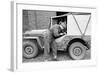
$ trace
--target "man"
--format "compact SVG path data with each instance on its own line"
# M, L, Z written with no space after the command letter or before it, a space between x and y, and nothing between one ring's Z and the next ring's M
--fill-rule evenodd
M64 35L65 33L66 27L67 27L65 22L61 21L60 20L59 24L56 24L51 27L53 28L50 28L50 31L52 36L52 40L50 44L51 44L51 46L53 53L53 60L57 60L57 46L55 40L56 39Z
M64 35L65 34L64 30L66 29L66 23L61 21L60 20L59 24L56 24L52 25L52 26L48 31L44 33L44 54L46 61L48 59L49 55L48 54L50 50L50 46L51 46L53 53L53 60L56 60L57 58L57 48L55 44L57 43L54 41L54 40Z

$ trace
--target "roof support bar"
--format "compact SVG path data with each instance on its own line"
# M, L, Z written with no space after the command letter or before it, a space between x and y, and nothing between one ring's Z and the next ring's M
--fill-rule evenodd
M85 30L83 34L83 36L86 32L88 26L91 19L91 14L90 16L87 23Z
M78 27L81 34L82 36L82 32L76 19L74 15L72 14L73 17Z

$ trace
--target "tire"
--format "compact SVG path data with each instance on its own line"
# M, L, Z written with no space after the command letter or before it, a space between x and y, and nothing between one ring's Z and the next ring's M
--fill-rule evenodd
M86 47L80 42L75 42L71 44L69 48L69 54L72 59L76 60L80 60L84 59L84 58L86 54Z
M38 48L36 44L36 43L29 41L24 41L23 46L23 57L26 58L30 59L36 57L38 53Z

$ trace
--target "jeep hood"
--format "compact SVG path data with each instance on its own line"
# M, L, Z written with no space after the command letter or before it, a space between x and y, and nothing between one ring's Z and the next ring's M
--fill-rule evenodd
M44 35L45 31L46 33L48 29L40 29L38 30L30 30L25 32L24 35L25 37L25 35L29 35L32 36L30 35L36 36L40 36Z

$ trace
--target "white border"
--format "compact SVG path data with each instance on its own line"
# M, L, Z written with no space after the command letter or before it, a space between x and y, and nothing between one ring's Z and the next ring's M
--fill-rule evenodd
M14 15L13 25L14 23L13 28L13 40L14 42L13 47L12 51L13 50L12 54L15 55L11 58L13 58L12 63L12 68L15 72L16 70L19 71L24 71L38 69L42 70L43 69L54 69L59 68L74 67L78 67L85 66L96 65L96 49L93 49L96 47L94 47L96 43L93 42L97 42L95 40L95 36L93 34L95 34L95 27L94 29L95 25L93 24L96 24L96 9L91 7L90 8L88 7L80 7L66 6L62 6L42 5L38 4L26 3L22 3L15 2L13 3L14 9L12 10L14 10L13 14L14 13L13 17ZM44 10L55 11L59 11L74 12L91 12L92 14L91 13L92 17L92 22L91 22L93 29L92 27L93 32L92 30L92 41L91 56L91 60L87 60L75 61L67 61L51 62L40 62L36 63L38 62L28 63L22 63L22 11L23 9L34 10Z

